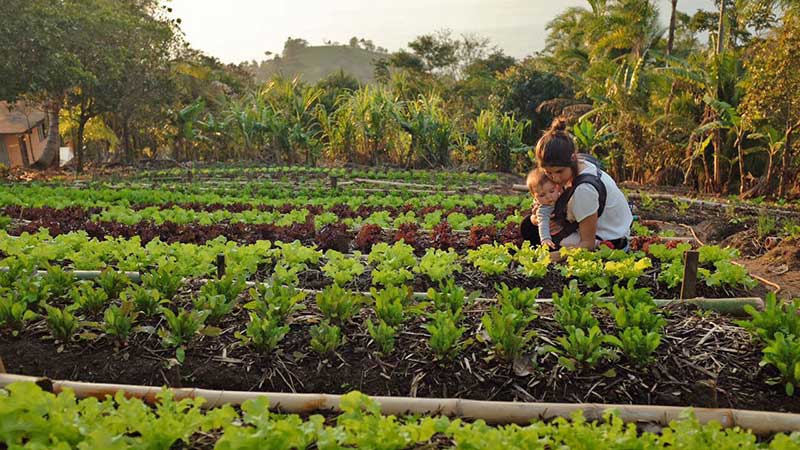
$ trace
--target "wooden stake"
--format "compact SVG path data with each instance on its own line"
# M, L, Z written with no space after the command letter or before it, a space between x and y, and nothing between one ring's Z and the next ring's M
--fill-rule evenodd
M0 359L0 374L5 374L6 372L6 370L1 356Z
M699 251L691 250L685 253L685 263L680 298L683 299L691 299L696 297L697 277L699 258Z
M218 254L216 258L217 278L220 279L224 277L226 272L226 264L225 255L223 254Z

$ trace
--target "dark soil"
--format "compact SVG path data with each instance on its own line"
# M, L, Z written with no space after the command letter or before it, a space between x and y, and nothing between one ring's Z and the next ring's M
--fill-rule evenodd
M0 351L10 372L61 379L150 385L193 386L225 390L344 393L355 389L370 395L456 397L487 400L653 404L706 407L723 407L800 412L800 403L785 395L782 388L765 383L777 374L772 368L759 368L760 349L750 341L749 335L730 318L677 305L664 310L669 322L655 362L642 368L633 367L623 359L616 363L607 362L571 373L558 366L554 354L537 355L536 348L554 341L562 330L550 317L550 305L541 305L539 316L530 326L539 334L529 357L514 363L501 361L492 354L489 344L480 343L480 318L487 305L477 304L464 314L469 342L453 361L437 361L427 346L428 335L419 316L404 324L393 353L381 358L361 324L363 315L342 328L348 342L335 353L321 356L310 350L308 328L319 320L313 306L293 318L291 330L275 353L259 354L239 343L233 333L245 331L246 315L241 309L219 325L223 333L218 337L199 336L187 349L184 365L175 365L174 350L164 349L153 327L135 333L127 345L119 348L105 336L60 346L50 340L43 322L34 325L18 337L2 339ZM613 332L610 318L598 311L605 332ZM164 325L150 322L151 327Z

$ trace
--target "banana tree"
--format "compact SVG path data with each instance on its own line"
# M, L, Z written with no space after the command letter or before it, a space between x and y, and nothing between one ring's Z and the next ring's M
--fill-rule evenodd
M774 161L776 157L784 148L786 135L784 133L769 125L765 125L758 132L749 134L747 138L766 141L766 150L768 159L765 180L765 192L770 192L771 188L774 184L773 177L774 173Z
M592 121L588 120L583 116L573 127L573 133L576 145L579 151L592 154L599 157L598 150L610 143L616 138L617 133L613 131L610 124L605 124L597 128ZM605 166L610 166L607 162Z
M414 158L422 159L428 167L447 166L450 161L450 151L454 144L455 126L442 107L443 100L438 95L430 95L426 97L422 96L415 101L409 102L403 112L403 116L400 120L400 124L411 136L411 144L406 156L405 167L409 166Z
M196 155L188 154L193 151L193 143L198 139L200 135L197 128L198 122L206 106L204 98L197 98L195 101L177 112L176 119L176 123L178 131L176 142L176 149L179 154L179 160L181 155L184 157L192 157L194 160Z

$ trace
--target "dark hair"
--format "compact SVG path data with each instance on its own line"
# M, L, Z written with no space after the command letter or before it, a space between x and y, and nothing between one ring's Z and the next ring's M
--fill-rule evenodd
M571 167L576 175L578 171L575 146L572 138L566 131L566 118L559 117L554 120L549 128L539 140L536 145L535 152L539 167Z

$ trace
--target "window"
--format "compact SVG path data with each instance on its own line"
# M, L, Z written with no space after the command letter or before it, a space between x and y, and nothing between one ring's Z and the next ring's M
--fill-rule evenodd
M46 136L47 136L45 127L44 122L37 127L37 132L39 139L39 141L45 140Z

